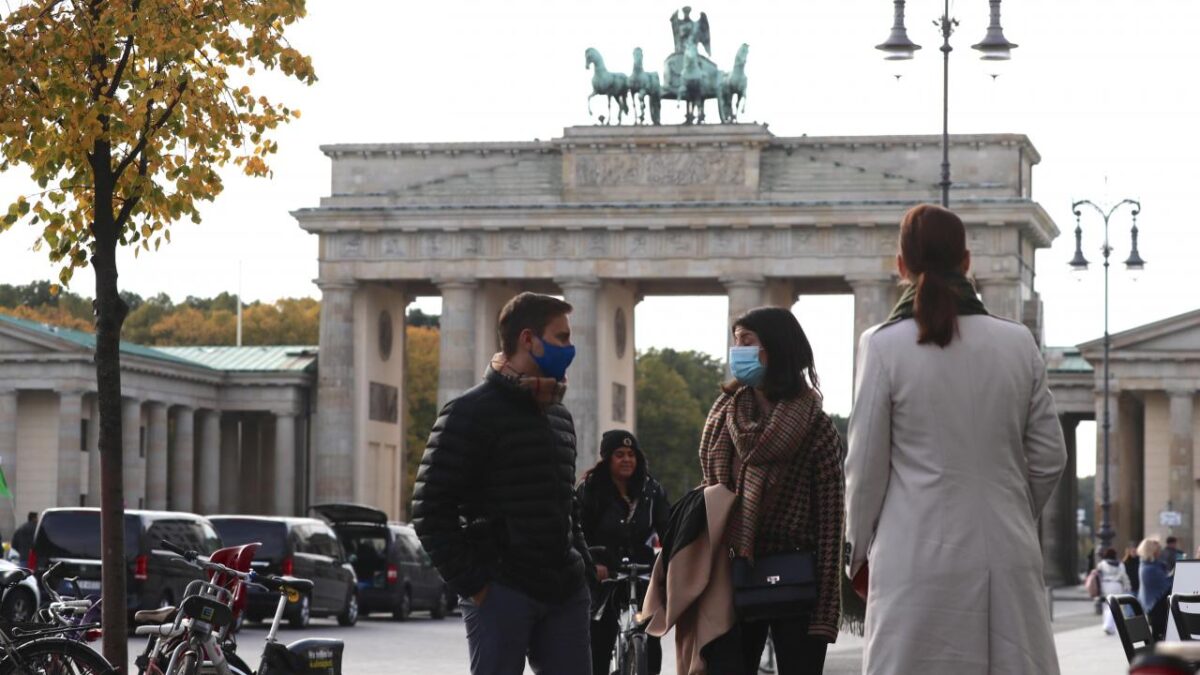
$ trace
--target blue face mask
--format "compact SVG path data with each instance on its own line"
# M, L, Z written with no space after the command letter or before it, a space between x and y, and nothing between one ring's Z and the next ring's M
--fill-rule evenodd
M545 376L561 381L565 378L566 371L575 357L576 351L574 346L562 346L554 345L539 339L544 349L543 356L538 356L531 353L532 357Z
M765 374L765 367L759 360L760 346L735 346L730 348L729 357L730 369L734 377L741 383L748 386L759 386Z

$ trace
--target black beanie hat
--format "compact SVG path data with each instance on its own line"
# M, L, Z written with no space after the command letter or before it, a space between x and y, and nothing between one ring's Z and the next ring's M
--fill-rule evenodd
M641 453L635 436L627 430L615 429L603 433L600 446L600 455L602 460L606 460L610 458L617 448L624 446L632 448L640 457Z

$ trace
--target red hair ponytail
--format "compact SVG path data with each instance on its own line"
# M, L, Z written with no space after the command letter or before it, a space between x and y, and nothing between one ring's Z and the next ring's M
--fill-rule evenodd
M957 311L958 298L949 278L961 275L963 262L966 257L965 228L959 216L944 208L929 204L923 204L912 208L905 215L901 223L900 242L901 255L909 274L909 280L917 286L913 310L919 331L918 344L932 343L944 348L952 341L958 330Z

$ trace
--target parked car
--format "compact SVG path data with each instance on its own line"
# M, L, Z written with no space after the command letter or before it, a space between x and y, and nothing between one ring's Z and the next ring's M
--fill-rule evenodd
M275 517L240 515L218 515L210 518L227 547L256 542L262 543L253 563L254 569L261 573L294 576L314 581L314 587L311 595L301 595L286 608L285 616L292 627L306 627L311 617L336 616L339 625L350 626L358 622L359 606L355 574L333 530L323 521L311 518ZM249 621L260 621L272 615L276 609L278 595L251 587L245 617Z
M183 597L186 586L193 580L203 578L203 573L172 561L173 555L161 549L161 541L166 540L185 548L207 554L221 547L221 541L208 519L191 513L163 511L127 510L125 514L125 550L127 561L127 603L130 612L176 604ZM55 562L63 561L62 577L78 577L79 590L88 594L99 594L101 590L101 557L100 512L95 508L51 508L41 514L27 566L40 575Z
M390 612L396 620L406 620L413 610L427 610L434 619L444 619L451 605L448 589L421 545L412 527L405 524L389 522L386 513L372 507L354 504L324 504L310 507L310 511L328 521L335 531L357 575L361 613Z
M39 606L41 593L37 580L34 576L29 576L18 584L8 589L0 600L0 620L14 623L27 622L32 620ZM0 576L21 566L5 560L0 560Z

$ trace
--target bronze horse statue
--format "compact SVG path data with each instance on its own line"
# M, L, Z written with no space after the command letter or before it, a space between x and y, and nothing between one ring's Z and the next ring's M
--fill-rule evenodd
M645 124L645 112L649 110L651 123L655 125L661 124L660 118L662 90L658 73L645 71L643 67L643 50L639 47L633 50L633 67L629 80L629 90L637 111L636 123Z
M607 97L608 105L608 116L605 120L606 124L611 122L612 104L615 98L618 105L618 125L623 120L623 116L629 113L628 96L630 89L628 76L622 73L608 71L598 50L589 47L585 52L586 61L585 69L589 68L593 69L592 85L593 89L592 93L588 98L588 114L592 116L591 103L592 96L602 95Z

